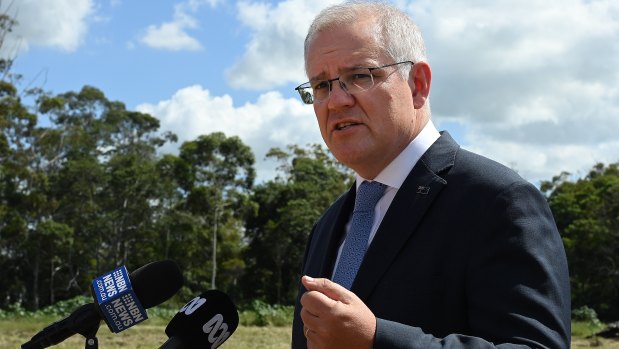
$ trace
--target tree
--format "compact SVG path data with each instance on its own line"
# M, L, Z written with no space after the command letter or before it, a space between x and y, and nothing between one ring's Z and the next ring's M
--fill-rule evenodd
M44 131L37 127L37 115L30 111L29 107L23 104L21 95L37 98L42 92L37 88L18 93L15 83L19 81L19 76L11 73L12 59L6 52L4 45L6 36L18 22L4 12L0 17L0 206L0 267L8 272L3 280L7 287L0 287L0 298L7 303L16 302L29 304L38 309L42 293L47 295L45 302L53 302L55 298L54 276L61 264L54 265L70 242L71 229L51 219L52 204L48 199L49 179L46 169L46 163L40 152ZM48 266L52 272L46 277L42 277L42 265Z
M9 293L4 296L10 300L28 301L37 306L39 302L39 292L29 293L32 298L26 300L26 283L37 292L39 287L38 272L35 268L28 268L28 263L32 261L36 264L38 260L31 260L28 253L30 245L29 235L37 230L38 224L44 220L47 212L47 206L45 192L47 181L45 174L40 171L40 163L34 151L33 145L36 141L38 133L36 128L37 116L32 113L24 106L15 86L9 82L2 80L0 84L0 254L1 264L18 271L10 274L16 279L5 282L14 285L5 291Z
M280 162L280 176L255 188L253 199L259 206L258 214L248 219L246 233L249 245L244 257L248 264L243 280L244 295L246 299L261 299L267 302L293 304L300 278L300 269L306 242L313 225L323 211L352 184L352 177L346 169L334 160L328 151L317 144L304 149L297 146L289 146L287 151L279 149L272 149L267 156Z
M9 72L13 62L12 58L3 52L6 52L6 48L5 41L7 35L11 32L13 27L17 25L17 21L12 17L6 13L0 13L0 80L4 81L8 76ZM0 0L0 10L2 7L2 3Z
M37 110L48 117L53 126L38 130L38 134L32 145L39 157L42 171L48 176L49 188L46 198L51 208L47 218L66 225L73 233L72 244L66 244L68 251L62 254L61 261L67 266L57 275L67 280L67 284L77 286L81 292L93 276L110 270L121 264L126 264L130 269L156 258L152 249L145 248L156 234L153 230L158 213L156 203L162 193L156 168L158 148L175 137L171 134L158 135L159 121L152 116L138 112L128 111L122 103L108 100L101 90L86 85L80 92L69 92L57 95L41 94L38 99Z
M573 308L578 308L586 305L595 309L601 319L616 320L619 316L619 234L619 164L604 165L597 163L585 178L573 181L569 179L569 173L565 172L542 184L541 188L546 194L566 249L570 270Z
M180 187L185 197L183 209L197 219L199 227L195 228L196 233L191 241L185 241L185 268L192 271L187 280L190 287L202 289L208 286L206 280L210 280L210 287L215 288L219 286L226 291L234 291L234 285L244 267L244 263L241 257L243 220L245 215L253 210L253 206L248 198L255 176L253 152L237 137L226 137L222 132L216 132L182 144L176 167Z
M71 249L66 247L73 245L73 229L65 224L56 222L52 220L45 220L36 225L36 230L31 234L30 241L27 246L29 248L28 255L30 256L34 279L32 293L36 300L34 303L35 308L39 308L39 298L41 294L47 294L50 298L45 300L44 304L55 304L57 297L57 291L61 292L61 298L67 297L67 292L71 285L66 285L67 281L65 277L57 281L57 276L59 272L68 267L66 263L66 253ZM47 290L39 290L39 276L41 276L41 269L45 269L48 273L41 282L48 285Z

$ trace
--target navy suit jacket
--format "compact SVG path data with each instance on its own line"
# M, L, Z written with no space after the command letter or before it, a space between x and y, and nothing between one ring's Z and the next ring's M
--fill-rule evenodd
M445 131L418 161L395 196L367 252L351 289L373 312L378 320L374 348L566 348L570 347L570 295L567 262L562 242L545 198L536 188L509 169L493 161L460 148ZM338 199L316 223L309 237L301 273L314 277L330 278L339 245L354 202L355 192L354 184L350 191ZM294 315L292 349L306 349L299 299L305 290L301 285Z

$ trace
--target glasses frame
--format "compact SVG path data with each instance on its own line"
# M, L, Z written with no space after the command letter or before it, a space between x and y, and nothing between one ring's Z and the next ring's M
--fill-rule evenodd
M335 78L326 80L317 80L321 82L326 82L328 85L328 90L329 94L325 98L318 100L315 99L313 92L305 91L313 88L310 81L299 85L295 89L300 95L301 99L304 103L309 105L313 104L317 102L319 103L328 100L330 96L333 86L333 81L338 81L341 87L344 91L350 95L353 95L348 90L345 84L340 80L341 75ZM372 86L358 92L364 92L369 90L375 86L374 81L374 75L371 73L375 70L382 69L393 66L409 63L411 64L411 68L415 63L412 61L408 60L389 64L377 67L359 67L354 69L368 69L370 72L370 76L372 80Z

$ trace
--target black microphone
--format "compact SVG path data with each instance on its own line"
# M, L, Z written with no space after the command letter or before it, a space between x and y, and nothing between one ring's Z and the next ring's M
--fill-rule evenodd
M162 303L170 298L182 287L183 281L182 274L177 264L169 259L150 263L143 266L132 272L129 277L133 291L144 308L149 308ZM46 327L21 346L22 349L42 349L60 343L76 333L81 334L86 337L94 336L99 327L101 319L107 321L98 304L89 303L79 307L67 317Z
M228 339L238 326L239 320L239 316L236 307L226 294L217 290L209 290L196 297L181 308L166 327L165 332L169 338L159 349L189 349L206 348L215 349Z

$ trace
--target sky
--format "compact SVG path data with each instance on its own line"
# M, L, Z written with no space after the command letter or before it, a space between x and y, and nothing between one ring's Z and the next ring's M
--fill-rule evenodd
M17 18L18 24L5 40L0 55L15 58L12 71L23 75L22 87L40 87L55 94L79 90L86 85L97 87L111 100L124 102L128 109L149 113L161 121L161 130L177 133L180 142L168 145L161 151L175 154L182 142L196 139L200 135L220 131L229 136L239 136L255 153L258 182L274 178L276 164L264 157L269 148L322 143L312 106L302 104L293 88L306 80L303 58L303 40L312 18L323 8L339 1L327 0L242 1L220 0L152 1L143 0L0 0L0 11ZM595 163L615 163L619 161L619 0L396 0L392 3L409 14L423 31L433 75L431 93L432 120L439 130L447 130L462 146L507 165L536 185L567 170L575 177L585 176Z

